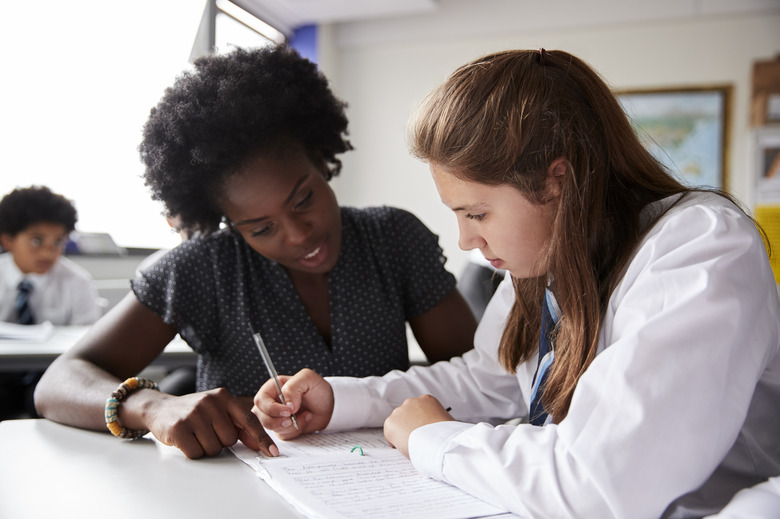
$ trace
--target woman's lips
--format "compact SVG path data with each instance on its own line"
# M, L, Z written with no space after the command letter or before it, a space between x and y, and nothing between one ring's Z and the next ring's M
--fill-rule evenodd
M304 259L310 259L314 257L320 251L321 247L317 247L315 250L308 254L304 256Z
M303 265L309 268L314 268L319 266L327 260L329 248L327 238L325 238L315 247L307 252L299 258L298 262Z

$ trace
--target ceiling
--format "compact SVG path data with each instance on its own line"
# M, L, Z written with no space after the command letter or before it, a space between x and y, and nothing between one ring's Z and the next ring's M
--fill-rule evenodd
M391 25L396 31L400 24L406 29L411 25L434 36L450 29L460 34L484 30L540 30L551 27L573 27L611 23L625 23L693 18L707 16L735 16L741 13L775 11L780 10L780 0L652 0L557 0L230 0L289 36L296 27L312 24L347 24L361 22L365 31L372 33L381 31L384 26Z
M432 13L436 9L438 0L233 0L234 2L288 35L296 27L311 24L335 23Z

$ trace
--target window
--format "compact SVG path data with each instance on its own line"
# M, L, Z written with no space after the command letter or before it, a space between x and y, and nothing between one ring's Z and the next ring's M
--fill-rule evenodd
M79 214L78 230L88 232L108 232L121 247L170 247L181 241L162 217L163 205L152 201L141 177L143 170L137 150L143 125L149 112L175 78L186 66L204 13L205 1L183 0L135 0L121 3L98 0L84 0L76 4L59 0L44 0L35 2L11 2L4 6L4 29L0 33L4 62L4 80L0 86L0 117L2 121L0 191L3 196L16 187L44 185L74 201ZM223 46L233 43L244 44L267 41L224 14L215 21L219 41Z

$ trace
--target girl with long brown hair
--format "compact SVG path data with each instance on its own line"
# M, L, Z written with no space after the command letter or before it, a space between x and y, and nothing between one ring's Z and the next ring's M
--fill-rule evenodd
M367 379L323 378L308 370L286 380L284 391L291 410L275 402L276 391L266 383L255 398L255 410L264 426L284 438L324 428L384 426L386 439L410 458L418 470L526 517L699 517L721 509L735 493L780 473L780 304L762 236L752 221L726 193L683 186L641 146L615 97L598 74L580 59L564 52L540 50L495 52L460 68L422 103L411 126L412 153L428 162L441 199L457 215L461 249L478 249L494 266L510 272L486 310L475 337L475 350L450 361ZM289 412L296 412L306 425L300 432L290 427ZM517 416L520 424L498 425Z

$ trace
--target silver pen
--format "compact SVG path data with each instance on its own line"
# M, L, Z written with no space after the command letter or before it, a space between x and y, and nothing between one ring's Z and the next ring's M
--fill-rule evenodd
M283 395L282 388L278 375L268 351L260 334L254 331L254 330L250 323L250 330L263 360L271 377L275 382L280 400L282 404L287 405ZM290 415L294 428L299 430L298 422L295 414Z

